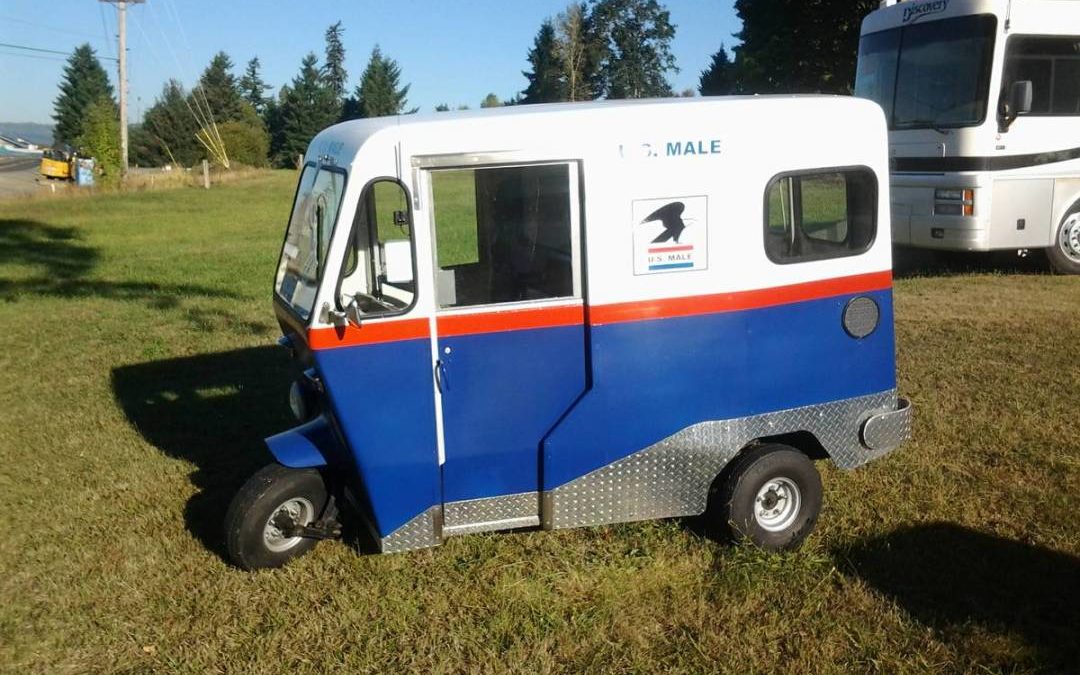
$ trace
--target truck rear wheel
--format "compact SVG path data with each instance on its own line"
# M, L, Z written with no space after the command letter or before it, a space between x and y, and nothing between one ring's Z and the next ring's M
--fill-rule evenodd
M1080 205L1064 218L1058 229L1052 246L1047 249L1047 257L1051 266L1055 272L1062 274L1080 274Z
M813 463L806 455L791 447L779 444L768 444L749 449L735 459L722 477L718 487L719 515L735 537L748 540L763 549L771 551L791 550L797 548L814 528L822 504L822 486L820 477Z
M236 494L226 514L224 526L227 552L232 561L241 568L249 570L279 567L310 550L318 541L314 538L294 535L291 528L298 526L310 526L321 518L329 501L329 493L321 475L316 469L292 469L271 463L253 475Z

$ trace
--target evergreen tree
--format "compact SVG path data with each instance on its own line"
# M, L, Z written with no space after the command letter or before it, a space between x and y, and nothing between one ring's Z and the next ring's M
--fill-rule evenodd
M399 86L400 69L395 60L383 56L377 44L373 50L368 64L355 91L353 99L346 106L347 119L359 117L367 118L372 117L403 114L410 85ZM408 113L416 112L415 108Z
M736 0L735 9L744 26L737 36L743 43L735 48L737 86L741 93L826 93L849 94L853 87L861 20L880 3L874 0Z
M81 135L88 110L103 97L112 100L113 90L106 73L89 44L83 44L75 49L67 61L60 86L60 93L55 101L53 118L56 122L54 129L54 140L56 144L74 144Z
M712 57L710 66L700 74L698 91L704 96L725 95L735 93L735 70L723 43L720 48Z
M342 39L344 30L341 20L327 28L325 35L325 60L321 72L325 84L339 101L344 99L347 80L347 73L345 67L345 50Z
M142 127L151 140L154 151L153 163L157 165L178 164L185 167L190 166L203 157L203 151L196 139L199 126L189 106L187 95L182 85L176 80L169 80L163 87L162 91L151 108L145 112Z
M593 0L591 15L594 30L599 42L599 58L600 90L608 99L641 98L673 95L671 87L664 77L668 70L678 71L670 47L676 29L670 22L670 13L656 0Z
M239 87L242 97L261 117L265 118L266 109L271 100L265 94L271 87L262 80L260 72L261 68L260 59L256 56L249 61L245 73L239 81Z
M284 90L280 107L280 136L276 144L276 163L281 166L295 166L296 157L304 153L310 141L318 132L334 123L338 117L338 102L333 92L325 84L318 67L318 58L310 52L302 61L300 73L294 78L290 86Z
M550 20L545 19L535 39L533 48L528 52L528 60L532 67L532 72L522 72L528 81L528 86L522 94L521 103L525 104L555 102L566 100L566 88L563 81L564 71L559 55L554 26Z
M242 106L243 100L238 83L232 72L233 64L229 56L223 52L217 52L203 73L196 88L192 93L192 107L203 117L209 114L210 118L203 120L205 124L239 120L242 118Z
M435 110L437 112L445 112L450 110L449 104L444 103L436 105Z
M75 144L81 155L92 157L95 161L95 167L103 184L110 185L118 182L120 175L120 156L118 110L117 106L111 97L103 96L87 107L82 131Z

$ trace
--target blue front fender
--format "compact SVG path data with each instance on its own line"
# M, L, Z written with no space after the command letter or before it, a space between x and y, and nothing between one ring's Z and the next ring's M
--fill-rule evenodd
M342 457L340 443L331 425L323 414L306 423L265 439L266 444L274 457L280 464L292 468L306 468L327 466L329 457Z

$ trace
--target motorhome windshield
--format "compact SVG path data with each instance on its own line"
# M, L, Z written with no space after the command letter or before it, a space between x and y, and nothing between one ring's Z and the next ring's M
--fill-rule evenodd
M302 173L280 258L275 284L275 292L295 313L305 320L309 318L314 306L316 292L333 228L340 207L346 180L346 174L338 169L306 165Z
M978 15L921 23L863 35L860 41L855 95L875 101L884 109L890 129L943 128L979 125L986 119L996 20L993 15Z

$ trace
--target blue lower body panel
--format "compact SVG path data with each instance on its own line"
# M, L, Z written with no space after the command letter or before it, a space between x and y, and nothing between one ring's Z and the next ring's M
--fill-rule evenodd
M352 477L363 482L353 488L368 501L374 528L380 536L386 536L426 509L441 503L432 382L430 341L425 338L378 344L335 348L314 352L316 367L327 388L330 407L348 449L347 460Z
M880 326L862 340L850 337L842 328L842 312L851 295L743 311L598 326L591 331L592 387L546 440L542 458L543 490L550 490L633 453L694 424L705 421L738 418L890 390L896 387L892 300L891 290L860 294L872 296L880 307Z

